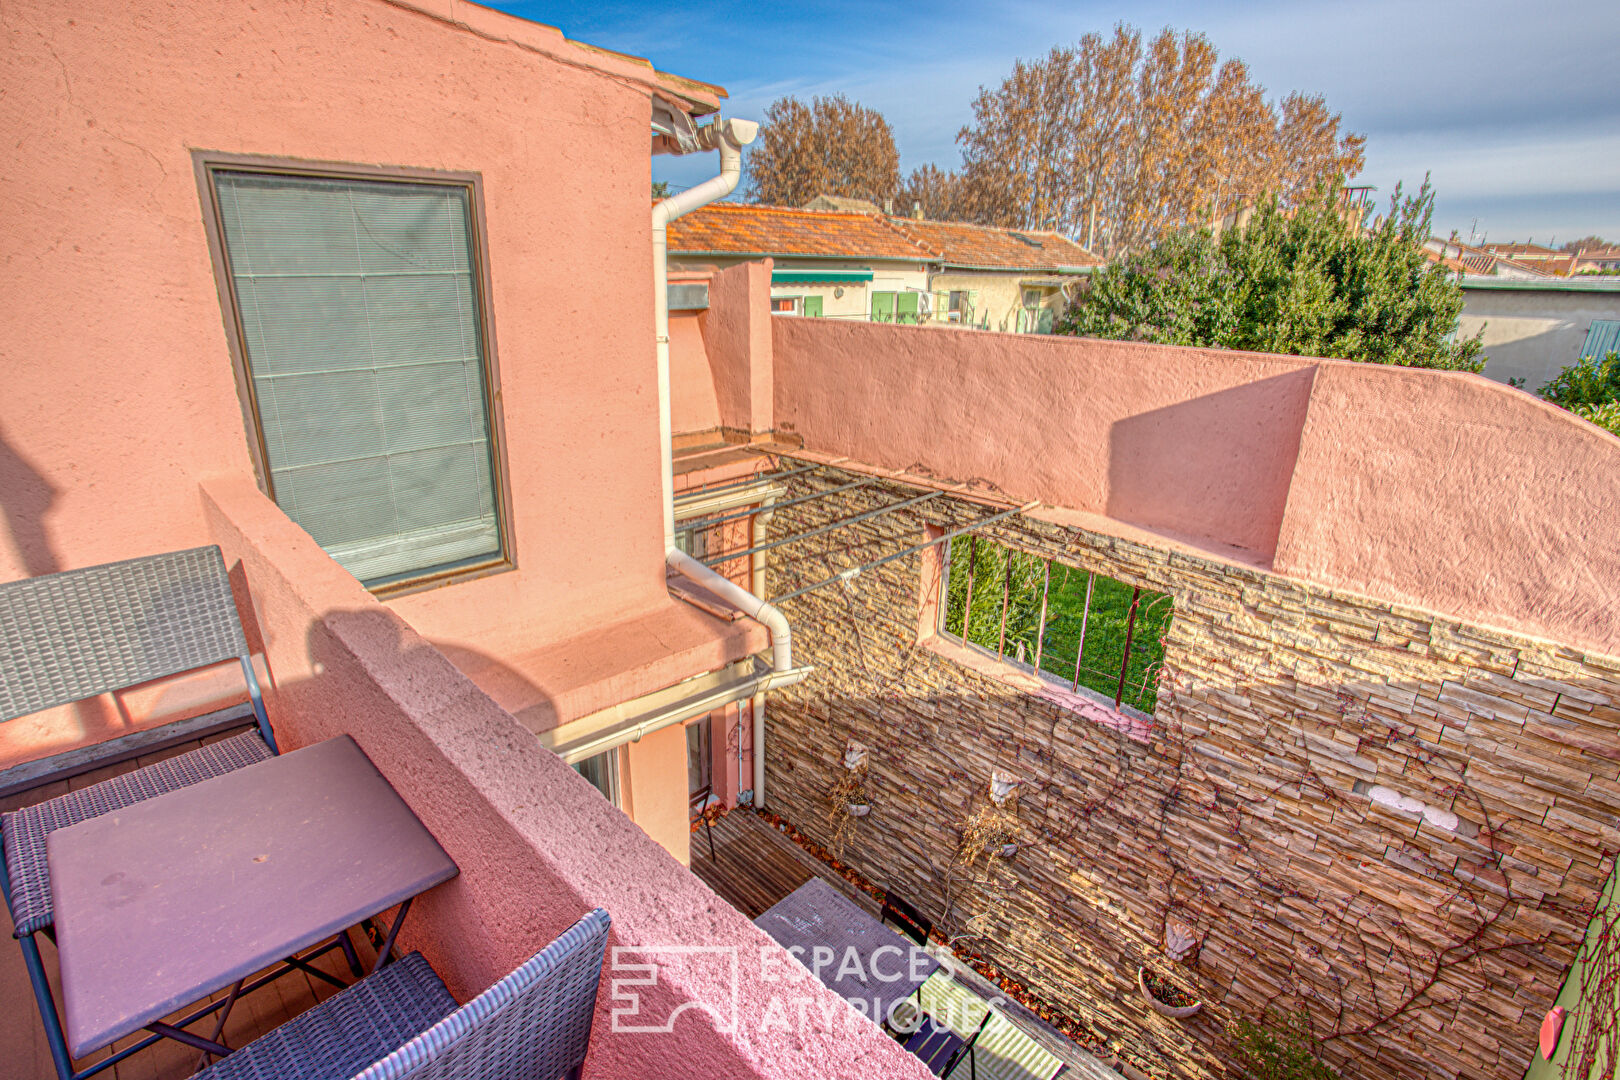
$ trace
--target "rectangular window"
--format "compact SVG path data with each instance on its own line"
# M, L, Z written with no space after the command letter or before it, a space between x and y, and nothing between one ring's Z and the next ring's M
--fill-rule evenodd
M573 764L573 768L593 784L609 802L618 807L619 803L618 749L613 749L593 756Z
M494 383L479 235L476 180L408 179L384 174L353 176L209 161L202 163L225 296L236 332L235 349L266 490L331 556L370 588L389 588L502 565L507 561L492 403Z
M1171 597L971 536L947 542L944 602L940 606L941 634L1074 691L1086 688L1119 708L1122 704L1152 715L1156 704L1158 673L1164 658L1164 642L1173 614Z
M686 726L689 794L695 794L712 783L711 733L711 718L706 716Z
M776 314L797 314L797 297L771 297L771 313Z

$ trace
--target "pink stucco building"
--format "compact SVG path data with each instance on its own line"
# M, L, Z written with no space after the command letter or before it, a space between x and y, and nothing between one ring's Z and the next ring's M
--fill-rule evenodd
M207 543L224 549L280 737L291 747L350 733L460 865L460 877L422 903L411 941L465 1000L597 903L613 911L615 945L775 946L689 872L689 798L706 786L722 804L765 801L769 694L806 676L788 665L779 626L736 591L765 596L766 552L719 563L734 589L691 568L690 520L728 515L708 555L764 542L774 451L1025 508L1033 519L1290 581L1435 612L1608 657L1620 652L1620 442L1550 406L1484 379L1298 358L771 317L767 262L660 277L649 216L649 148L712 151L723 92L461 0L361 0L125 6L28 1L7 7L0 123L11 149L0 310L0 581ZM747 964L735 986L706 971L670 974L663 1006L698 1005L667 1035L626 1035L599 1021L591 1061L602 1076L659 1076L677 1059L691 1076L756 1077L927 1075L874 1026L846 1025L829 990L823 1015L785 1037L722 1016L762 1014L773 988ZM63 754L210 708L235 682L198 677L0 727L0 768ZM671 296L666 352L660 357L661 299Z

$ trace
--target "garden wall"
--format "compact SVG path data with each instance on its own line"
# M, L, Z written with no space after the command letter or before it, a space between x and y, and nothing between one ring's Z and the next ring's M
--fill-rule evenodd
M850 739L870 747L870 816L848 821L841 858L874 883L896 887L954 937L1154 1076L1220 1076L1226 1054L1222 1022L1275 1004L1306 1007L1324 1056L1351 1077L1520 1077L1531 1058L1541 1017L1554 1001L1620 842L1620 661L1284 579L1264 571L1024 516L986 531L1000 542L1174 595L1154 731L1144 743L951 658L951 647L918 638L925 579L939 580L927 557L908 557L784 604L800 659L818 669L810 681L770 697L766 804L820 844L835 844L838 822L827 797ZM772 560L770 596L922 540L924 527L961 525L987 512L953 496L837 531ZM965 824L985 807L992 770L1017 777L1018 850L1011 859L989 854L964 867L956 856ZM1137 991L1137 968L1146 959L1207 1001L1202 1015L1179 1023L1152 1013ZM898 498L881 486L779 510L775 531L782 536ZM1185 965L1170 964L1162 948L1168 923L1186 928L1201 945ZM793 493L848 481L827 469Z

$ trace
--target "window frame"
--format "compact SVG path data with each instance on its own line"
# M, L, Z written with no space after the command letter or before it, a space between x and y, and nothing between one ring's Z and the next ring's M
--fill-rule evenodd
M500 549L496 556L474 564L418 574L367 588L380 599L394 597L517 569L497 353L482 176L477 172L308 160L286 157L192 150L192 159L201 202L204 228L251 459L258 486L271 501L276 501L269 458L259 417L259 404L246 354L244 324L233 284L228 250L225 243L215 173L223 171L324 179L462 187L468 192L470 256L474 266L472 278L484 364L484 405L489 427L492 490Z
M1055 690L1084 698L1120 716L1152 724L1156 722L1158 690L1155 682L1154 709L1146 710L1122 699L1131 657L1127 646L1121 661L1121 678L1113 698L1083 683L1079 677L1086 635L1082 632L1074 679L1065 678L1040 666L1047 619L1046 591L1050 588L1051 567L1060 566L1088 575L1091 584L1100 576L1135 590L1139 601L1143 592L1159 592L1149 586L1110 575L1037 552L1031 552L985 537L985 542L996 544L1009 551L1038 558L1045 564L1045 579L1036 654L1032 660L1020 661L1006 652L1006 615L1009 596L1003 591L1002 630L998 649L993 649L968 639L965 624L961 633L950 630L948 626L953 539L937 545L937 597L930 630L941 641L1026 676L1031 676ZM972 562L981 537L975 533L961 538ZM1135 626L1137 602L1133 601L1127 643ZM972 575L970 571L967 605L972 603ZM1172 619L1175 611L1174 594L1161 593L1170 599ZM1089 617L1091 588L1088 583L1087 612Z
M621 747L614 747L568 765L589 782L614 807L623 810L623 795L620 770L620 757ZM604 760L604 777L608 791L604 791L579 769L579 765L598 759Z

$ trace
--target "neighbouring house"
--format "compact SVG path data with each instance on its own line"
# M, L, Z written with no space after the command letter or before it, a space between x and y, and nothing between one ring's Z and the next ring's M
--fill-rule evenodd
M1611 272L1620 271L1620 245L1609 245L1604 247L1592 248L1583 248L1575 253L1574 263L1570 272L1574 274Z
M904 324L941 320L935 279L975 270L1068 283L1067 262L1018 268L910 237L930 227L862 214L696 204L735 185L751 125L717 117L723 92L473 4L190 0L170 9L30 0L8 9L2 116L13 197L0 262L0 581L200 544L222 548L276 734L287 749L350 734L461 870L417 905L404 937L466 1002L596 904L611 911L615 978L603 979L586 1077L925 1078L930 1072L847 1000L814 979L750 920L815 876L875 913L890 891L932 925L934 954L977 969L1070 1034L1071 1076L1234 1077L1228 1023L1302 1009L1319 1053L1345 1075L1380 1080L1522 1078L1555 1002L1571 1010L1560 1054L1580 1068L1591 1038L1620 1040L1593 973L1616 970L1616 934L1593 933L1620 839L1620 440L1558 408L1476 375L1229 351ZM210 708L233 690L207 677L0 726L0 776ZM14 951L0 957L0 1041L19 1076L53 1076ZM719 177L648 208L649 153L719 151ZM729 810L695 839L692 809ZM824 318L776 316L813 296Z
M914 322L930 313L929 253L872 214L833 210L805 210L717 202L671 223L669 245L673 266L687 269L706 266L722 268L765 257L773 259L771 312L842 319L869 319Z
M1004 229L970 224L890 216L889 223L935 256L928 288L934 293L936 321L962 322L999 331L1050 333L1085 276L1104 262L1072 240L1052 231Z
M864 211L859 201L822 195L801 210L740 204L714 204L675 222L670 229L670 251L682 267L725 266L763 257L773 259L773 311L777 313L903 323L936 322L1013 332L1049 332L1082 278L1102 261L1061 235L892 216Z
M1485 252L1533 268L1549 275L1558 276L1568 275L1575 272L1576 255L1529 242L1516 243L1484 243L1478 246Z
M821 194L804 206L805 210L866 213L874 216L885 213L884 209L869 200L850 197Z
M1443 239L1431 236L1424 246L1424 253L1430 260L1441 264L1461 277L1485 276L1518 279L1540 279L1552 276L1551 272L1453 239Z
M1527 390L1536 391L1569 365L1588 355L1601 356L1620 347L1620 281L1601 275L1529 279L1464 276L1460 282L1465 300L1457 331L1460 336L1480 335L1488 358L1483 374L1500 382L1520 381Z

